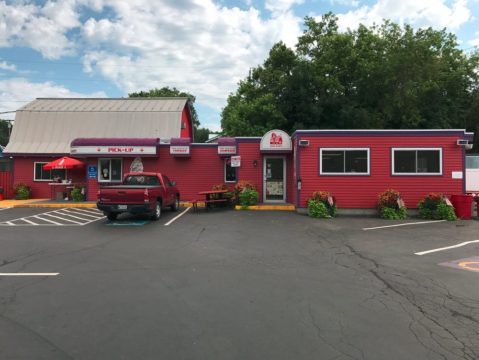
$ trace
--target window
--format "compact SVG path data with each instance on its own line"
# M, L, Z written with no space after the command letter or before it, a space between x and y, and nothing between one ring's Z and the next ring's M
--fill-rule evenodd
M132 175L126 177L124 183L126 185L134 185L145 186L143 185L150 186L160 186L160 184L157 176L146 176Z
M66 179L66 171L65 169L43 170L43 165L47 164L47 162L35 162L34 165L34 181L51 181L59 178L63 180Z
M423 148L419 149L403 148L393 148L392 151L393 175L442 175L442 149L438 148Z
M166 187L171 187L172 185L172 184L168 177L164 175L163 176L163 180L165 184Z
M99 166L98 181L102 182L115 181L122 181L122 159L99 159Z
M479 156L472 156L468 155L470 156L466 156L466 169L479 169Z
M331 175L369 175L369 149L365 148L350 148L346 149L336 148L322 148L320 151L320 174Z
M235 182L237 181L237 177L236 168L231 166L231 158L226 158L224 164L224 174L225 182Z

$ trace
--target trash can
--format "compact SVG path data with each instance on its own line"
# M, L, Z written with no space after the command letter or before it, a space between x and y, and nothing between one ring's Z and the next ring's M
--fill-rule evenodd
M455 211L457 217L461 219L467 220L471 219L472 215L472 207L473 197L470 195L452 195L451 198L451 203L453 204Z

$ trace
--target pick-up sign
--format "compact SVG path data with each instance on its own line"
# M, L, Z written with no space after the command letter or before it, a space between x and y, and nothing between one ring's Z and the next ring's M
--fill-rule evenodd
M106 154L117 154L140 155L156 155L157 150L156 146L78 146L74 147L71 147L71 154L91 155Z

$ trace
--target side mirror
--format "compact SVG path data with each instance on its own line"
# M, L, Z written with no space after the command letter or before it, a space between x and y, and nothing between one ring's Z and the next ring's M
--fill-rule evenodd
M171 181L171 185L173 186L176 186L176 181Z

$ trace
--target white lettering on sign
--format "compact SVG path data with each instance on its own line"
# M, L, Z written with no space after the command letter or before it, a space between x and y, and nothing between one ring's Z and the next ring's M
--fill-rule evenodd
M236 146L218 146L218 154L223 155L227 155L236 154Z
M189 155L190 153L190 146L170 146L170 154L175 155Z
M260 150L265 151L292 151L292 146L291 139L287 133L281 130L271 130L265 134L261 140L260 146Z
M108 154L112 155L115 154L122 155L120 154L131 155L156 155L157 151L156 146L78 146L74 147L71 147L70 154L93 155Z

